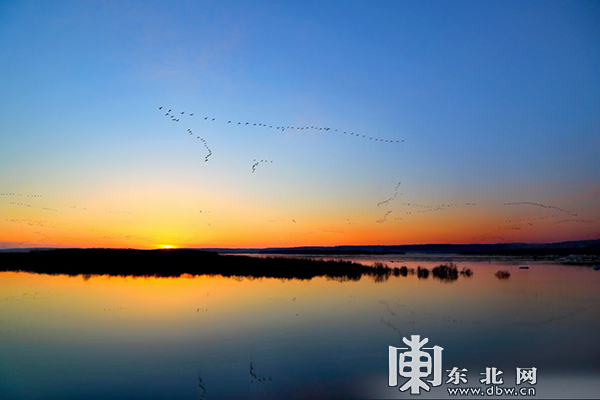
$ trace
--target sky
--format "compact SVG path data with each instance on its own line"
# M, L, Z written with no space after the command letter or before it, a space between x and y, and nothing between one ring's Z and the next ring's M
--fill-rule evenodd
M600 2L581 1L460 2L424 1L284 1L144 2L118 1L0 1L0 247L247 247L378 244L548 242L600 238Z

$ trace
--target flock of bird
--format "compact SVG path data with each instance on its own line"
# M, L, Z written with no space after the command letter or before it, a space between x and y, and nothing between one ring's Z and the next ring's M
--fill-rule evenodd
M557 210L566 214L571 218L558 221L553 221L554 224L558 224L570 222L575 223L590 223L594 221L590 220L574 219L572 217L579 215L560 207L540 203L530 202L510 202L503 205L508 206L528 205L542 208L550 210ZM522 230L523 225L533 226L535 222L543 221L558 217L558 213L550 216L545 216L509 219L505 221L508 225L503 225L496 227L500 230ZM459 203L453 203L433 205L429 205L404 202L400 204L407 207L415 207L420 209L417 211L405 211L405 215L420 214L447 210L459 206ZM398 192L401 182L396 185L394 195L384 201L377 203L377 207L388 205L398 197L396 196L404 194ZM389 209L383 216L375 221L379 224L388 222L388 215L394 211ZM468 202L463 205L469 207L477 206L479 204L472 202ZM399 216L393 220L403 220ZM500 238L498 235L493 237Z
M530 202L513 202L509 203L505 203L503 204L508 206L519 205L528 205L549 209L555 209L559 211L563 212L569 215L570 216L577 216L577 214L571 213L571 212L559 207L546 205L545 204Z
M400 203L404 206L411 207L417 207L421 209L415 212L411 211L405 211L405 215L420 214L446 210L450 208L458 206L458 203L435 205L426 205L414 203ZM387 204L388 203L396 198L398 188L400 183L396 187L396 192L394 196L383 202L377 203L378 207L383 204ZM383 223L388 221L386 217L394 210L387 213L381 218L376 221L378 223ZM476 206L478 203L465 203L465 206ZM403 220L399 216L393 219L396 220Z
M409 207L417 207L422 209L414 213L416 214L420 214L438 211L442 211L452 207L458 206L457 203L450 204L432 205L428 205L413 203L409 203L405 202L401 205ZM403 193L398 193L402 182L400 181L395 187L393 196L381 202L377 203L377 207L381 207L383 205L389 205L389 203L395 200L399 195L403 195ZM375 221L380 224L388 221L387 216L394 210L390 210L381 218ZM464 204L466 206L475 206L478 204L469 202ZM409 215L413 214L413 211L406 211L404 214ZM396 220L403 220L399 216L393 219Z
M209 157L212 155L212 151L208 145L205 139L199 136L197 136L197 139L201 141L208 152L207 156L205 156L205 162L208 162ZM187 130L190 135L193 135L193 131L192 130L188 128Z
M201 396L200 394L200 399L204 399L206 395L206 389L203 385L202 379L199 376L198 380L199 382L199 386L202 391Z
M384 204L387 204L395 199L398 195L398 191L401 184L401 182L399 182L396 186L394 191L394 195L386 200L379 203L376 205L379 207ZM402 193L399 194L402 195Z
M566 222L579 223L589 223L594 222L590 220L572 219L578 214L556 206L533 202L509 202L503 204L506 206L531 206L551 210L556 210L565 214L570 218L557 221L549 221L555 224L568 223ZM503 225L498 227L499 229L510 230L521 230L523 225L532 226L536 223L554 218L558 218L559 214L554 214L549 216L529 217L525 218L511 219L504 221L510 223L509 225Z
M249 372L251 377L251 381L249 382L253 383L255 381L259 382L263 382L267 381L267 379L266 377L262 377L262 378L257 375L254 369L252 362L250 362ZM273 379L270 377L268 379L270 381Z
M295 130L313 130L337 132L340 134L348 135L378 142L394 144L404 142L404 139L400 140L386 139L381 138L358 133L336 129L329 127L321 127L312 125L310 126L288 126L280 125L280 126L264 123L255 123L238 121L237 123L233 120L228 120L226 124L232 124L236 126L245 126L260 127L285 131L286 129ZM165 116L170 118L173 122L180 122L180 115L185 115L185 111L179 112L179 115L171 109L169 109L165 114ZM201 120L209 122L213 122L217 119L207 116L206 116ZM195 113L187 113L188 116L193 117ZM163 111L163 105L157 108Z
M25 197L32 198L41 198L44 196L37 194L32 194L12 193L8 192L6 193L0 193L0 196ZM11 201L6 204L10 205L31 208L34 204L29 204L16 201ZM121 210L108 210L107 213L118 214L133 214L133 211ZM71 210L77 210L86 211L89 209L86 207L71 205L67 207ZM55 208L40 206L39 209L46 211L59 212L59 210Z
M60 226L66 226L70 224L66 222L61 222L50 220L37 220L13 218L5 218L5 221L9 223L27 225L33 228L49 228L54 229ZM146 240L150 240L151 238L142 236L134 235L118 235L121 239L128 240L137 239ZM71 229L75 231L95 232L99 233L106 232L105 230L101 229L72 227ZM39 235L44 237L47 239L51 239L40 231L33 232L33 234ZM101 237L104 239L113 239L116 237L107 235Z
M9 218L5 218L6 223L7 222L19 224L26 224L33 227L50 227L54 228L54 227L62 225L66 225L66 223L59 223L55 221L44 221L27 219Z
M28 207L32 207L30 206L32 205L28 204L15 202L11 202L8 204L16 206Z
M23 194L17 193L0 193L0 196L10 196L21 197L40 198L42 197L42 195L34 194L27 194L24 196Z
M393 212L393 210L388 210L383 217L377 220L376 222L380 224L387 222L387 216Z
M259 160L255 159L253 161L252 169L252 173L255 173L256 167L260 165L262 163L273 163L273 161L271 161L263 159Z
M503 226L499 226L498 229L505 230L520 230L522 229L521 226L517 225L501 225Z
M505 220L505 222L510 223L529 222L532 221L546 220L544 219L559 217L557 216L559 215L556 214L549 216L535 217L512 219Z

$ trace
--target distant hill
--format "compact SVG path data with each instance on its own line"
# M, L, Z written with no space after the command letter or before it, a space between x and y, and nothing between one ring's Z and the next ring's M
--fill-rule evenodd
M259 248L191 248L178 250L200 251L224 254L289 254L304 255L308 254L321 255L375 255L417 253L501 255L524 255L529 254L533 255L550 254L557 255L600 254L600 239L596 240L587 240L537 244L521 243L475 244L422 244L400 245L355 245L321 246L283 247ZM36 249L10 249L0 250L0 252L25 252L49 249Z
M574 241L539 244L516 243L480 244L424 244L402 245L371 245L313 246L265 248L261 249L251 248L213 248L200 250L217 252L223 254L238 254L242 253L255 254L286 254L345 255L360 254L368 255L385 254L425 253L468 254L485 254L489 255L514 253L521 255L528 253L538 253L562 255L567 254L600 254L600 240L585 240L581 241Z

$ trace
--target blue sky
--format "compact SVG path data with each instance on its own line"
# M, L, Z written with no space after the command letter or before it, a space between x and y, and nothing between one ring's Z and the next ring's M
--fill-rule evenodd
M135 231L149 231L158 242L161 232L179 232L185 245L252 244L251 232L265 232L266 244L281 245L280 234L260 222L268 215L290 219L297 214L307 225L289 234L288 243L469 241L462 229L448 232L447 225L470 221L470 231L492 231L508 240L554 240L598 237L600 150L600 4L595 2L70 2L0 2L0 84L4 95L0 97L0 192L43 192L60 211L54 216L82 229L93 229L106 209L123 207L138 210L137 220L115 222L113 237L129 223ZM576 219L589 220L496 233L507 213L503 202L532 201L579 211ZM481 209L443 211L437 221L424 222L411 215L398 199L390 206L403 222L372 225L382 214L376 203L389 197L402 180L404 201L429 205L475 201ZM278 131L225 124L227 120L288 126L320 126L406 142L392 145L327 131ZM214 208L212 231L192 225L181 210L206 206ZM4 223L0 228L2 242L36 242L34 234ZM71 220L67 210L72 203L95 204L98 215ZM310 231L340 228L349 219L361 221L336 238L310 237ZM157 107L196 113L194 117L173 124ZM78 234L62 232L46 244L80 243ZM0 212L12 218L27 218L25 211L0 203ZM204 164L205 150L196 136L205 138L214 155ZM274 160L251 173L253 158ZM83 241L105 245L98 236ZM205 115L217 119L213 125L201 120ZM242 234L227 233L235 226ZM416 227L430 226L427 234Z

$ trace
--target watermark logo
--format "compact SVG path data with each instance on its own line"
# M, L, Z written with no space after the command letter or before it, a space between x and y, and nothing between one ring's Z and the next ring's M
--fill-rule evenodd
M537 368L534 367L530 368L518 368L517 366L516 371L517 378L516 379L516 384L519 385L524 382L528 382L531 385L535 385L537 382Z
M496 385L503 384L503 378L499 376L503 374L503 372L499 370L495 367L487 367L485 372L480 373L480 375L485 375L485 377L480 379L481 384L489 385L491 384Z
M537 368L533 367L524 368L516 367L516 386L500 386L505 384L504 372L497 367L486 367L484 371L479 373L480 377L479 382L482 386L458 387L468 383L467 368L454 367L445 370L447 378L443 378L442 365L442 354L443 348L439 346L424 347L428 342L427 338L421 339L419 335L412 335L411 339L403 338L403 342L409 347L397 347L389 346L389 387L399 386L399 376L407 380L400 382L399 391L410 391L411 395L421 395L421 390L430 391L432 387L441 386L443 382L448 386L447 391L449 396L466 396L471 397L486 396L536 396L536 390L532 386L537 384Z
M467 383L468 382L466 373L468 369L464 368L459 370L457 367L453 367L453 369L451 370L446 370L448 373L448 381L447 379L446 384L450 383L456 385L463 383Z
M412 335L410 340L403 338L403 342L410 347L406 348L402 347L400 349L389 345L389 386L393 387L398 385L398 376L405 378L410 378L398 389L401 391L411 390L410 394L420 394L421 389L428 391L433 387L442 385L442 355L443 347L437 346L427 348L423 347L428 341L427 337L420 341L420 335ZM424 379L428 377L433 374L433 379L425 381ZM428 350L433 352L433 356L429 353L424 350Z

